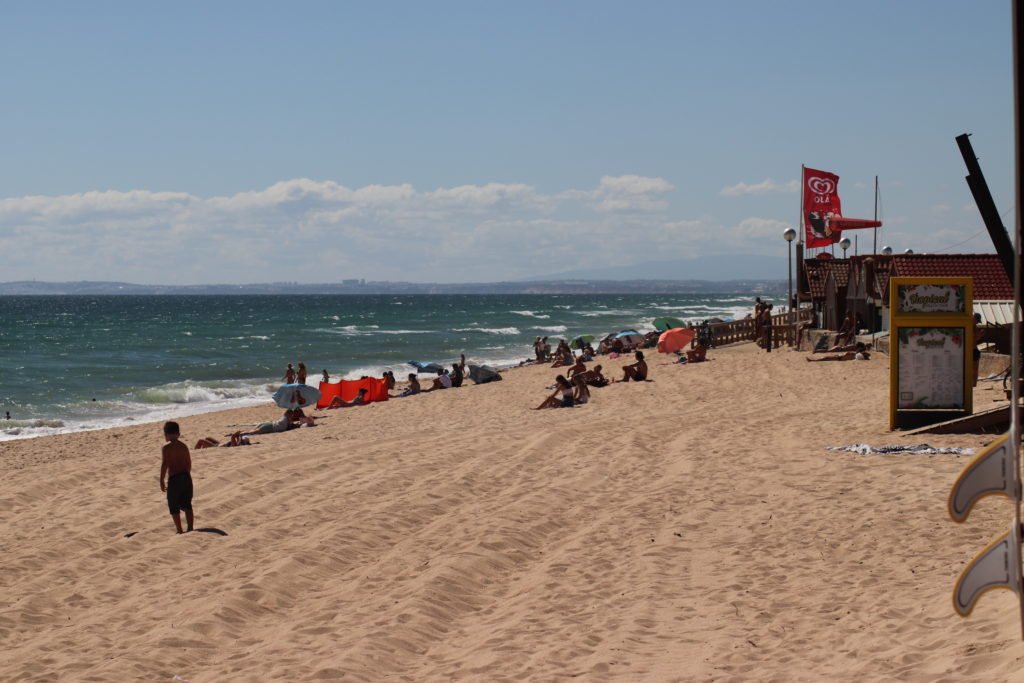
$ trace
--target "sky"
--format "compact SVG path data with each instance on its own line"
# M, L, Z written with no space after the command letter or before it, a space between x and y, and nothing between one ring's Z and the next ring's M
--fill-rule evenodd
M463 2L44 2L4 0L1 26L0 281L122 281L142 284L319 283L355 278L420 282L486 282L678 260L681 280L695 260L721 258L721 280L744 277L723 255L787 256L783 230L798 223L800 164L838 174L844 216L872 218L875 175L880 179L881 245L923 253L992 252L993 248L963 178L967 173L954 138L968 132L1005 225L1013 226L1013 115L1009 0L885 0L837 1ZM860 230L856 248L871 252L871 231Z

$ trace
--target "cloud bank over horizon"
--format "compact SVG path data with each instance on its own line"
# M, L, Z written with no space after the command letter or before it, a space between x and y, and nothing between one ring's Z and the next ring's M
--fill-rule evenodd
M685 258L732 249L740 241L750 253L781 254L785 248L777 237L789 224L769 218L749 217L727 226L711 215L678 218L669 201L676 188L663 178L626 175L601 177L595 187L545 193L526 183L493 183L421 190L409 184L349 188L335 182L299 178L279 182L262 189L206 198L183 192L131 190L0 199L0 263L5 280L34 279L89 280L117 279L147 284L253 283L270 281L325 282L350 278L448 282L508 280L573 269L628 265L659 259ZM40 279L41 269L52 275Z

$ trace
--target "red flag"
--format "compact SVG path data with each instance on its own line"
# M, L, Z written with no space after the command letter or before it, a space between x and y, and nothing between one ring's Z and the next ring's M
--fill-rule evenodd
M830 226L831 219L841 217L841 206L838 191L839 175L804 167L803 176L803 214L805 226L805 245L810 248L826 246L839 241L839 231Z

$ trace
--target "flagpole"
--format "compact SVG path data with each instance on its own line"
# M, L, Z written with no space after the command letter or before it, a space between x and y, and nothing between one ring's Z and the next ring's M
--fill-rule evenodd
M1020 446L1021 430L1019 405L1020 395L1020 364L1021 346L1020 317L1022 269L1021 253L1022 241L1021 215L1018 207L1016 214L1014 237L1015 258L1014 277L1015 304L1013 308L1013 325L1011 335L1012 355L1011 372L1012 376L1011 399L1011 438L1014 456L1014 474L1017 484L1014 512L1014 530L1020 538L1021 521ZM1021 48L1020 23L1022 19L1020 12L1020 0L1012 2L1012 17L1014 81L1015 161L1015 189L1017 208L1021 200L1021 157L1019 146L1021 142L1020 127L1021 103L1020 66ZM1020 607L1021 633L1024 641L1024 587L1018 583L1017 590ZM1017 565L1017 576L1019 581L1021 562L1021 549L1019 545L1013 549L1013 558Z
M802 272L803 264L805 226L804 205L805 165L801 163L800 182L799 218L797 224L797 233L796 298L795 306L792 306L793 301L790 302L792 308L796 308L797 314L792 320L794 327L794 334L798 334L798 330L800 322L799 311L799 294L800 272Z
M875 179L874 210L874 220L878 221L878 177L876 174ZM873 254L877 254L877 241L878 227L874 228Z

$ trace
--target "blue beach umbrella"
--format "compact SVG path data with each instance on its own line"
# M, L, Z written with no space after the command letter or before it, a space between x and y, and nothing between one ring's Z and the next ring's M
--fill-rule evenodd
M643 335L635 330L625 330L620 332L616 336L616 338L621 339L626 343L638 343L643 340Z
M416 368L418 373L429 373L434 374L445 369L442 366L435 363L426 363L419 361L408 361L408 364Z
M321 392L317 389L311 386L304 384L293 383L283 385L273 394L272 398L276 405L287 410L293 410L297 408L307 408L315 406L321 397Z

